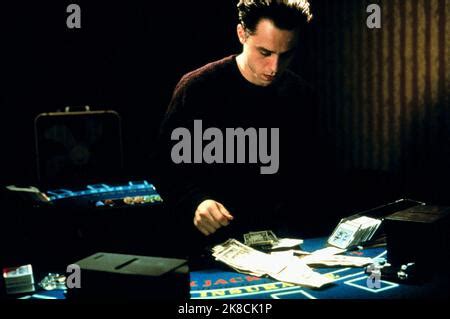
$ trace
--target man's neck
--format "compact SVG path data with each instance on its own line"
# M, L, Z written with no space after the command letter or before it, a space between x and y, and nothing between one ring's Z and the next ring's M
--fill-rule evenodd
M236 60L238 67L239 70L244 79L251 83L256 85L257 84L253 83L251 76L251 72L250 70L246 68L246 64L244 58L245 60L243 53L240 54L236 56Z

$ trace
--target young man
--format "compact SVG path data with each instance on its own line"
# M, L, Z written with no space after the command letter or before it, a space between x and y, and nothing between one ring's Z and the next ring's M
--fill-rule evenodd
M238 5L239 21L237 28L237 36L243 48L242 52L208 64L185 75L176 87L161 130L161 150L162 170L161 191L174 215L181 230L191 230L201 236L216 237L218 241L234 236L240 240L246 231L272 229L276 232L283 228L295 232L310 225L311 216L318 215L316 211L307 210L308 203L314 203L320 188L320 160L315 133L317 116L312 91L307 84L287 68L301 42L301 32L312 18L308 0L240 0Z

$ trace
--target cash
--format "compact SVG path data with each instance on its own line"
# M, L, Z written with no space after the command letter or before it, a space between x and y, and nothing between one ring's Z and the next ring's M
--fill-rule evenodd
M275 244L279 242L279 241L275 234L271 231L267 230L265 231L251 232L244 234L244 244L251 247L264 248L264 249L272 247Z
M284 269L280 272L276 274L271 274L271 277L280 281L287 282L304 286L315 288L319 288L325 285L332 283L334 281L330 278L325 276L314 271L300 259L292 257L289 261Z
M265 274L280 272L285 266L283 263L267 254L263 253L245 245L234 239L231 239L218 247L213 248L213 256L218 260L227 264L238 271L252 274L257 276L261 276Z
M281 238L278 242L271 246L273 247L269 248L272 250L280 250L285 249L298 248L303 242L303 240L301 239Z
M318 288L333 281L331 279L315 272L301 260L286 252L283 256L277 255L270 255L259 251L241 243L234 239L230 239L224 243L213 247L213 255L216 259L228 265L239 272L259 277L268 276L278 280L287 282L299 285Z
M271 229L265 231L251 232L244 234L244 244L251 247L261 250L267 251L287 249L293 248L298 246L304 242L300 239L282 238L278 238Z
M281 251L273 251L269 254L278 258L284 258L294 256L296 256L300 258L302 262L311 267L320 266L325 266L330 267L335 266L358 267L362 267L373 263L373 260L371 258L352 256L345 256L339 255L347 250L334 247L330 246L322 249L317 250L313 252L307 252L299 250L293 250L293 249Z
M362 267L373 263L372 258L352 256L330 255L316 255L313 254L302 257L301 260L306 264L312 266L323 266L332 267L336 266L357 267Z
M363 257L351 256L339 255L347 250L334 247L330 247L332 246L317 250L308 255L299 256L304 263L311 266L329 266L327 267L336 266L359 267L374 263L371 258Z
M329 246L315 251L311 253L315 256L324 256L335 255L340 254L346 251L345 249Z

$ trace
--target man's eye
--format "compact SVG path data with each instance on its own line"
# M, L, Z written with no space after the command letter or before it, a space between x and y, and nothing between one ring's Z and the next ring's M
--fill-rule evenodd
M261 55L267 57L268 55L269 57L271 53L266 51L260 51Z

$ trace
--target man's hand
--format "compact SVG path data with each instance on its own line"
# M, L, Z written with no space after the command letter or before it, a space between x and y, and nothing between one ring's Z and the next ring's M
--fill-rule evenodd
M207 236L213 233L218 229L229 224L230 221L234 218L222 204L213 200L204 200L197 208L193 221L196 228L206 236Z

